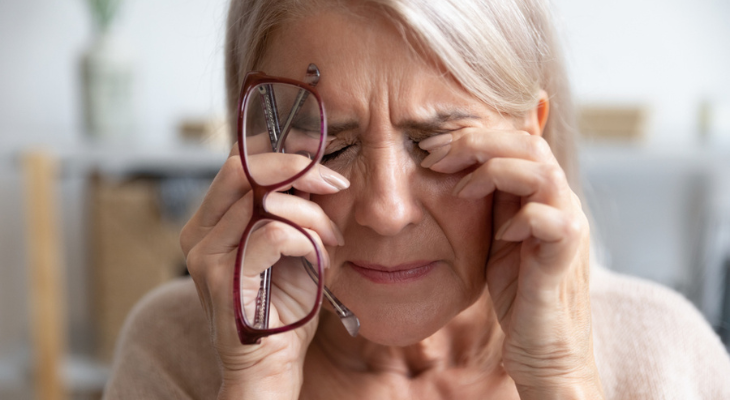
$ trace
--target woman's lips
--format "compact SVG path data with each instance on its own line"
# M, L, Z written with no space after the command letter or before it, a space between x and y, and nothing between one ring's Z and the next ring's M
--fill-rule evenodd
M436 261L422 261L388 267L383 265L371 264L359 261L346 262L351 268L369 280L376 283L404 283L414 281L424 276L433 270L436 265Z

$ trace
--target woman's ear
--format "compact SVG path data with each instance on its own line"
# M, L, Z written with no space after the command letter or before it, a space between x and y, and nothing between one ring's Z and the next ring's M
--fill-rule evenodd
M548 119L549 111L549 98L547 92L540 90L538 105L533 109L527 112L524 118L524 126L521 128L531 134L534 135L542 136L546 124Z

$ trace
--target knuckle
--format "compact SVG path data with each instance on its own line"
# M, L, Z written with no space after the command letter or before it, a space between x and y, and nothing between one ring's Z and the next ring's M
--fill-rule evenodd
M242 162L240 156L234 155L226 159L214 180L214 182L221 182L225 185L230 185L243 183L248 181L242 166Z
M579 237L583 229L584 224L582 218L575 216L566 216L564 224L563 229L566 236L570 238L574 238Z
M475 135L471 132L466 132L462 138L462 141L466 144L470 146L474 146L472 145L476 144L476 140Z
M179 245L182 250L185 257L187 257L193 245L194 238L192 236L192 229L189 225L191 224L189 220L182 229L179 236Z
M204 274L205 269L204 257L202 257L199 247L195 245L189 252L186 259L186 266L189 273L193 280L197 282Z
M479 169L482 174L488 176L493 176L497 171L500 167L500 164L503 160L499 158L491 158L485 162Z
M458 151L463 149L466 150L470 149L474 149L478 147L478 140L476 136L473 132L470 131L463 134L458 140L454 141L451 145L453 149Z
M532 157L536 160L547 160L551 158L552 151L549 145L545 139L540 136L531 135L529 140L530 146L530 152Z
M242 172L242 167L241 160L238 155L228 157L221 168L220 173L227 176L233 174L238 174Z
M287 233L285 229L281 224L275 223L270 223L261 228L261 234L263 239L266 243L270 243L277 246L277 247L282 244L287 240Z
M236 214L241 216L243 224L247 224L252 217L253 201L253 191L249 191L240 199L231 207L235 207Z
M566 177L564 171L559 166L555 165L547 165L544 170L544 178L547 184L555 188L564 188L566 181Z

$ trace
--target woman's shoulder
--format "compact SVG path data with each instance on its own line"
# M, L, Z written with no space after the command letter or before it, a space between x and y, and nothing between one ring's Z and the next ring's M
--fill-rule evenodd
M707 398L730 398L730 359L718 337L697 309L681 295L661 285L638 278L625 276L597 267L592 270L591 283L591 305L593 314L594 352L608 398L671 398L684 399Z
M148 294L135 306L128 316L117 343L112 370L112 375L105 391L105 399L148 398L166 399L213 398L217 395L220 381L216 358L210 340L208 324L198 298L194 284L190 278L175 280L159 287Z

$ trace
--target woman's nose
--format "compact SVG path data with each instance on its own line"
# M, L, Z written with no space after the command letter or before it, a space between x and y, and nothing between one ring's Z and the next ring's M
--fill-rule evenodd
M363 184L355 202L355 219L360 225L368 227L383 236L395 236L409 226L417 224L423 217L423 210L420 202L414 190L419 166L407 150L399 145L390 145L367 150L364 155L362 176Z

